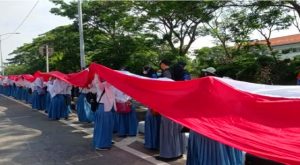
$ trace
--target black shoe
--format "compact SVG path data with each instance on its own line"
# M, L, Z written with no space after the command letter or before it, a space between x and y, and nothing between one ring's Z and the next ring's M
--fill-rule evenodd
M175 159L179 159L183 158L183 155L180 155L180 156L173 158Z
M158 156L155 156L155 159L166 162L173 161L174 161L183 157L183 155L179 155L181 156L170 158L166 158Z
M159 157L161 156L155 156L156 161L157 160L164 161L166 162L171 161L169 158Z

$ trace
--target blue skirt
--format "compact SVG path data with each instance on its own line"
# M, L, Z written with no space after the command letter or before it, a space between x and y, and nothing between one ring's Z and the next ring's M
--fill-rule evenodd
M17 86L14 86L14 98L17 98L18 96L18 91L19 91Z
M51 101L48 113L48 118L52 119L53 120L58 120L62 117L67 117L65 116L67 109L68 111L67 107L64 96L65 95L59 94L55 95L51 100Z
M40 106L40 100L38 96L38 92L37 91L33 91L32 96L32 109L36 109L40 108L41 104Z
M12 88L13 88L10 84L9 86L5 86L4 89L4 94L7 96L12 96Z
M62 117L64 118L68 118L69 114L72 113L71 106L71 95L68 94L64 94L66 95L62 95L64 96L64 100L66 105L66 110L62 112ZM70 101L67 101L68 100Z
M25 88L23 90L22 101L23 99L26 103L27 102L28 96L28 90L29 89Z
M12 86L8 86L7 89L7 96L13 96L13 87Z
M4 86L0 85L0 94L3 94L3 87Z
M28 89L24 87L22 89L22 95L21 100L22 100L26 101L28 97Z
M144 132L145 140L145 145L144 143L145 148L152 149L159 149L159 138L160 126L161 116L156 116L152 115L152 114L149 109L146 114L145 123L145 134Z
M8 89L8 96L13 96L14 94L14 88L11 84Z
M113 132L116 133L118 132L119 122L119 118L117 113L114 109L113 107L112 111L113 119Z
M41 94L43 95L39 95L41 102L41 109L39 110L45 110L46 108L46 94Z
M189 139L188 144L187 161L186 165L208 165L206 164L215 165L243 165L244 159L243 161L243 156L242 152L229 146L223 144L199 134L192 131L190 131Z
M46 113L50 111L49 110L51 102L51 96L49 92L46 93L46 97L45 100L46 98L45 103L45 111Z
M34 91L32 97L32 109L42 110L45 109L45 95L39 95L37 91Z
M78 98L77 102L76 107L78 118L80 122L89 122L93 121L93 112L91 111L91 107L90 102L89 104L86 98L86 94L82 93L81 93Z
M11 96L15 98L17 97L17 87L16 86L12 86L11 89Z
M130 112L128 113L118 113L116 112L118 122L117 131L119 136L136 136L137 132L137 129L138 123L135 109L136 108L132 107Z
M34 94L30 94L27 90L27 96L26 103L28 104L32 104L32 95Z
M2 91L4 95L8 96L8 90L9 86L3 86L3 87Z
M23 88L19 87L16 87L16 99L18 100L22 100L23 92Z
M94 127L93 142L93 146L95 149L100 148L111 148L112 144L113 125L113 118L112 113L111 111L107 112L104 111L104 105L100 103L95 113Z
M185 138L183 133L181 133L181 131L183 127L169 119L162 116L161 118L160 133L160 144L159 148L160 152L160 157L165 158L175 158L180 156L184 154L186 147L185 142Z

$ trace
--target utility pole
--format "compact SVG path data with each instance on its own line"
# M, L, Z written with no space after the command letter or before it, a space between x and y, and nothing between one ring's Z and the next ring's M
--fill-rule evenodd
M48 44L46 44L45 47L46 51L45 49L46 53L46 71L48 74L49 70L49 57Z
M85 67L85 59L84 44L83 26L82 23L82 11L81 0L78 0L78 19L79 25L80 41L80 63L81 69L84 69Z
M51 43L49 48L49 43L47 44L45 44L39 47L39 53L44 56L46 56L46 72L49 72L49 56L50 56L54 53L54 49L52 48L51 47Z

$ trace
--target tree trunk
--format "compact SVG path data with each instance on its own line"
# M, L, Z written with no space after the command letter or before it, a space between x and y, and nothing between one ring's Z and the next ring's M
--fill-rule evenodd
M288 3L293 6L293 7L298 14L299 18L300 16L300 5L296 3L298 2L294 1L286 1L286 3Z
M273 50L272 46L271 48L271 43L269 39L266 38L267 45L271 53Z

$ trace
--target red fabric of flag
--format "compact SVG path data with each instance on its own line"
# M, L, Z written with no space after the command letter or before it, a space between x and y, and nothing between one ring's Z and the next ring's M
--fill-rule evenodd
M94 63L90 65L90 74L97 74L111 84L145 105L157 111L161 114L197 132L210 138L244 151L262 157L287 164L300 164L300 99L273 97L260 95L238 90L214 77L208 77L189 81L175 82L163 81L144 79L126 75L98 64Z

